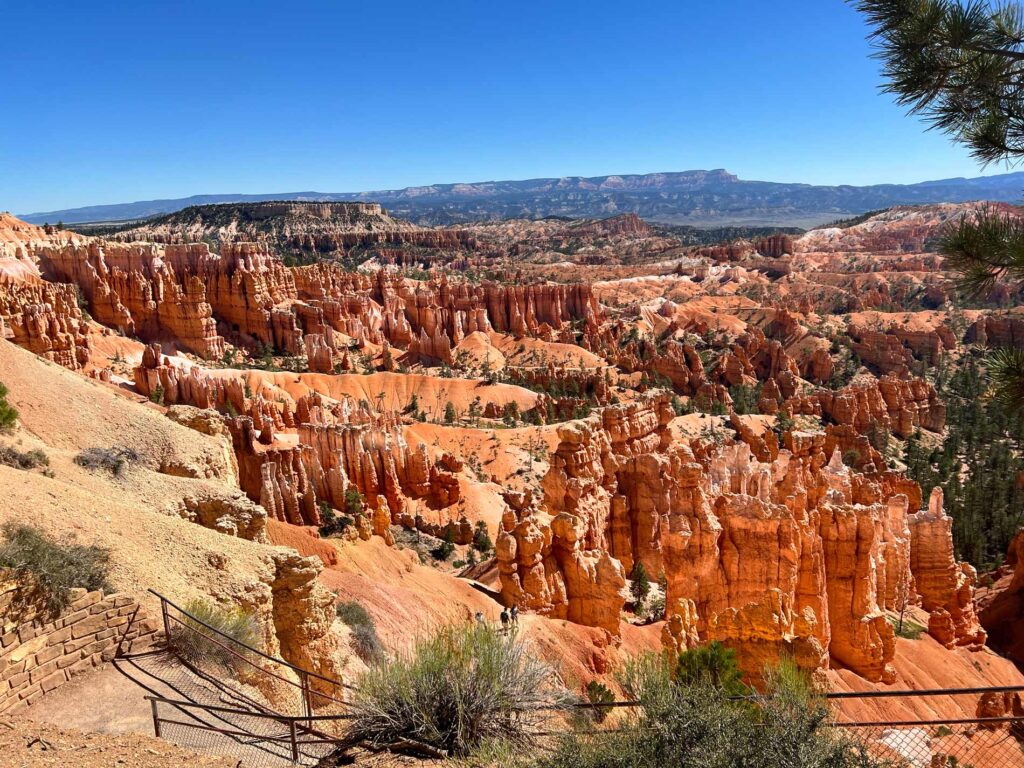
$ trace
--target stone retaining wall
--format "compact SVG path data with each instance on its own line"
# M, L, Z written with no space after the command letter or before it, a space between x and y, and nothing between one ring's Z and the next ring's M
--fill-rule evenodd
M72 601L58 618L47 621L40 601L28 585L4 577L0 575L0 712L12 713L24 710L41 697L76 676L112 660L120 643L123 652L143 650L156 640L157 625L133 596L121 593L106 595L100 591L72 590Z

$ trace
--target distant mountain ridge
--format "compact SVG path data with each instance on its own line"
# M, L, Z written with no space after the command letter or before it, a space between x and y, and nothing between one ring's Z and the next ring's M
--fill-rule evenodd
M699 226L749 225L754 226L812 226L842 217L903 204L953 203L984 199L1013 203L1024 198L1024 171L986 177L942 179L906 185L832 186L743 180L723 169L661 173L442 184L353 193L298 192L266 194L218 194L85 207L21 215L30 223L117 221L135 220L171 213L190 206L223 203L277 201L370 201L384 204L392 215L423 225L443 225L477 221L554 216L597 218L632 212L650 221Z

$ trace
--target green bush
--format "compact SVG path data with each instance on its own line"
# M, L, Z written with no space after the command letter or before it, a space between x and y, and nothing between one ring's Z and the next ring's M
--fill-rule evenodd
M599 735L574 734L563 737L552 752L538 761L538 768L661 768L665 766L690 766L702 768L780 768L873 768L879 765L859 746L828 727L828 709L811 693L806 677L788 663L768 675L767 693L739 701L728 698L724 690L705 681L689 683L672 680L670 665L661 657L651 653L628 664L623 675L623 685L629 696L643 703L625 714L616 730Z
M615 695L606 685L596 680L592 680L586 685L585 692L588 701L592 704L609 704L615 701ZM591 711L591 716L594 722L600 723L605 720L610 710L608 707L594 707Z
M365 501L362 495L356 487L350 487L345 491L344 498L345 508L348 514L353 517L362 514L365 505Z
M555 683L553 671L513 635L499 634L486 627L461 625L442 629L432 636L418 639L411 649L389 662L371 668L358 681L351 708L354 718L349 732L353 743L364 743L375 749L413 744L422 745L432 753L463 757L493 741L522 745L531 743L548 709L566 706L570 696Z
M336 608L336 614L352 631L353 647L357 655L367 663L376 663L384 660L385 654L383 645L377 633L374 620L365 607L356 601L340 602Z
M703 685L719 690L730 696L740 696L750 694L750 689L742 682L742 675L737 664L735 651L726 647L717 641L685 651L679 655L674 672L675 679L682 685Z
M107 471L117 477L121 476L129 465L139 460L139 454L133 449L115 446L110 448L89 448L84 450L75 457L75 463L89 470L100 469Z
M486 554L493 549L493 543L488 531L486 522L481 520L476 523L472 544L472 547L481 553Z
M451 530L447 530L444 539L435 547L430 550L430 554L435 560L442 561L447 561L455 551L454 538Z
M175 611L170 614L181 620L171 621L169 644L177 656L193 666L201 668L210 662L231 669L241 661L235 653L246 655L244 649L228 641L222 634L242 645L255 646L258 636L256 624L251 615L241 607L223 608L201 599L194 599L185 605L185 611L195 617L179 616ZM209 626L221 633L210 631Z
M46 608L53 614L58 614L70 603L70 590L74 588L109 591L109 550L103 547L77 545L70 540L56 541L32 526L8 522L2 528L4 542L0 547L0 567L9 568L31 577L40 588L45 596Z
M661 594L656 594L647 602L644 612L645 620L649 622L656 622L665 619L666 608L665 597Z
M10 392L3 383L0 383L0 433L8 433L13 431L18 419L18 413L16 409L7 402L6 397Z
M320 518L319 534L324 538L340 535L350 526L354 524L354 518L346 515L338 516L332 507L322 501L319 506Z

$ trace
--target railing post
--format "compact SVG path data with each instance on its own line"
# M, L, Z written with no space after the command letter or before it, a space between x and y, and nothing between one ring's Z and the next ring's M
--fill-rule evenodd
M311 728L312 711L311 692L308 672L303 671L301 675L301 684L304 714L307 720L307 726Z
M142 604L137 604L127 623L116 648L115 653L115 658L121 658L123 646L126 639L131 630Z
M154 733L157 738L161 738L161 732L160 723L158 715L158 702L154 699L150 699L154 729Z
M161 610L165 639L165 643L170 646L169 620L168 613L168 606L166 601L161 595L160 599L161 603Z
M297 738L296 733L296 721L290 718L289 722L291 753L291 758L293 763L298 763L299 757Z

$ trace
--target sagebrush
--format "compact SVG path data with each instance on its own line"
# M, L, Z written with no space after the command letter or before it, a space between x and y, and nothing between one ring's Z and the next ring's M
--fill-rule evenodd
M384 647L377 633L375 623L372 617L362 604L356 601L346 601L338 604L336 608L337 616L351 629L353 647L357 655L367 663L376 663L384 659L385 654Z
M179 658L198 668L207 668L210 664L231 669L248 655L242 645L255 647L258 636L257 627L252 615L240 607L222 607L200 599L194 599L185 606L186 616L172 612L171 616L169 644Z
M139 455L134 449L115 446L108 448L93 447L85 449L74 458L75 463L89 470L101 469L111 473L116 477L120 477L129 466L140 459Z
M0 464L12 467L18 469L27 470L49 466L49 459L43 451L36 449L23 452L11 446L0 447Z
M789 662L768 673L767 692L736 700L710 681L723 675L723 656L717 652L693 657L684 665L672 665L659 655L649 654L629 663L621 676L625 692L642 704L625 712L613 731L596 734L573 734L562 737L553 751L539 759L537 768L661 768L665 766L687 766L695 768L779 768L878 768L881 764L873 760L861 746L841 736L830 727L828 710L813 692L805 674ZM673 667L690 668L692 683L673 677ZM702 660L711 662L706 674L697 669Z
M552 669L518 639L483 626L462 626L447 627L431 636L418 639L409 650L369 670L359 679L352 706L353 719L350 734L353 741L381 749L408 743L423 745L443 755L464 756L490 742L499 741L522 745L530 743L549 710L566 706L573 699L557 682Z
M7 402L6 398L9 393L9 391L3 383L0 383L0 433L7 433L13 430L18 420L18 411Z
M66 608L70 601L70 591L75 588L111 591L108 579L110 554L108 549L96 545L85 546L68 539L57 541L33 526L8 522L2 528L4 541L0 546L0 567L12 569L31 578L42 592L46 608L53 614L58 614Z

